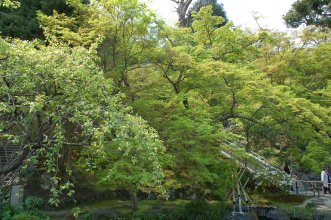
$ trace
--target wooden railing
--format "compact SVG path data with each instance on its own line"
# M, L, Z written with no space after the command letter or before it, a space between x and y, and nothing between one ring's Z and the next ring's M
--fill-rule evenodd
M251 173L255 173L257 169L257 167L251 164L249 164L247 159L243 159L237 156L231 152L224 150L220 150L220 154L226 157L235 161L239 167L244 167Z
M282 171L283 169L280 164L273 162L267 161L267 159L266 158L251 150L247 151L246 151L245 147L242 143L228 140L223 140L221 145L228 147L230 149L226 149L221 147L221 151L222 151L230 155L235 159L242 162L245 161L250 165L253 170L256 170L262 167L267 168L273 169L274 170L278 170ZM237 149L241 149L245 150L245 154L247 155L247 159L238 157L235 152L232 151Z
M293 185L291 191L297 195L301 195L312 196L316 197L325 196L324 190L323 187L323 182L321 181L312 181L300 180L296 180L294 183L294 187ZM330 187L330 184L329 185Z
M239 167L243 167L247 170L252 173L256 172L262 168L270 168L276 170L283 171L282 167L279 164L267 162L267 159L260 155L252 151L246 152L253 157L249 160L245 158L240 157L233 152L232 152L231 148L244 148L238 142L224 141L223 145L230 147L230 149L221 148L220 153L224 156L229 158L235 161L239 166ZM293 194L300 195L312 196L316 197L325 196L323 185L323 181L318 181L298 180L296 179L290 189ZM328 187L331 189L331 182ZM293 176L291 177L294 179L297 177Z

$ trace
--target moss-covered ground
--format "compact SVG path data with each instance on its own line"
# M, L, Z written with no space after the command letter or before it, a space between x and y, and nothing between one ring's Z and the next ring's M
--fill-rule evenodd
M286 193L279 192L275 193L256 193L251 195L251 197L254 202L257 206L269 206L276 207L284 211L292 217L290 218L297 219L303 219L303 220L307 219L312 219L313 214L316 209L317 208L313 205L308 205L303 207L301 206L304 202L306 200L310 198L311 197L303 196L293 195Z

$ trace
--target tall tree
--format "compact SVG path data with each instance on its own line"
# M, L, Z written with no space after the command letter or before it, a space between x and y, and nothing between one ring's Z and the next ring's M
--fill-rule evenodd
M53 196L50 201L54 206L60 202L58 197L64 190L72 195L71 173L76 162L79 167L104 176L98 175L99 180L107 182L107 186L120 186L135 193L142 186L155 187L161 183L163 175L161 162L157 157L162 156L163 146L154 129L148 126L146 122L139 117L130 114L130 108L121 105L121 94L114 94L114 86L111 80L105 79L103 73L94 62L88 51L80 47L70 48L66 46L50 46L46 47L35 43L16 41L8 43L0 38L0 145L14 144L21 147L21 151L13 162L0 169L0 173L8 173L21 167L28 160L37 160L42 173L46 173L50 177L51 187L50 192ZM128 173L132 174L132 178L126 178Z
M68 6L65 0L21 0L19 6L20 7L10 7L12 8L5 7L6 5L0 7L0 34L3 36L14 37L26 40L30 40L36 38L44 38L43 33L39 22L37 18L37 10L49 15L53 14L53 10L70 15L72 12L72 7ZM15 3L13 0L11 3Z
M129 88L130 86L127 80L127 75L130 70L146 64L149 59L149 53L157 47L158 22L152 12L148 10L146 5L136 0L99 1L88 5L84 5L78 0L74 0L69 3L74 9L74 16L68 16L64 14L55 13L51 16L41 13L38 14L45 33L47 41L51 43L64 43L73 46L83 46L87 48L96 47L100 59L99 63L108 77L112 78L119 88Z
M191 26L193 22L193 16L192 16L194 11L197 12L199 12L202 7L210 5L212 6L212 15L215 16L220 16L224 18L224 20L218 27L225 25L228 21L228 19L222 3L218 3L217 0L197 0L189 10L188 13L186 25L189 26Z
M184 27L188 26L188 21L187 16L189 15L187 14L190 4L191 6L192 0L170 0L177 4L177 10L179 25L180 27Z
M286 22L288 26L295 28L299 27L301 24L321 26L322 27L327 27L331 28L331 0L298 0L293 3L292 7L288 13L283 17Z

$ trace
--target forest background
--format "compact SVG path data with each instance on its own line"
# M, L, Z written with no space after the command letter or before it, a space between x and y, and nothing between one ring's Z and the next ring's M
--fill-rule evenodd
M291 158L292 163L318 173L324 164L331 164L330 138L331 134L331 90L330 1L297 1L284 17L288 25L293 27L306 26L292 35L262 28L256 31L245 30L235 26L227 18L221 4L211 0L208 4L201 1L175 0L179 17L178 27L170 27L143 3L136 0L65 1L40 1L36 0L14 1L2 1L0 28L1 35L0 44L0 139L3 144L20 146L21 152L15 161L0 171L6 173L19 169L22 176L44 176L49 184L50 204L58 207L62 195L74 196L75 185L92 177L97 184L112 190L126 190L136 199L138 192L155 193L165 196L170 189L180 192L188 197L194 195L205 198L223 199L233 182L230 177L234 163L220 156L220 149L230 143L240 143L248 151L252 150L263 155L273 155L276 162L283 163Z

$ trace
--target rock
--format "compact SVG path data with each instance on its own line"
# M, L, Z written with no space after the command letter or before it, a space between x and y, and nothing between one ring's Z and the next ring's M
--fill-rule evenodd
M267 216L266 215L267 219L274 220L290 220L289 216L283 211L275 209L268 211Z
M256 213L254 212L250 212L248 213L233 213L231 218L229 219L234 220L259 220L259 219Z
M247 214L249 218L247 219L252 220L259 220L259 219L256 213L252 211L253 212L250 212Z
M163 210L161 209L151 209L147 210L143 213L148 216L150 215L153 216L155 215L159 215L163 213Z
M314 213L313 216L313 218L311 219L316 220L330 220L331 218L331 212L321 212L319 213Z

